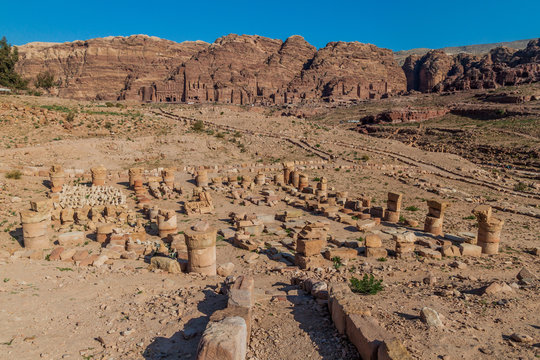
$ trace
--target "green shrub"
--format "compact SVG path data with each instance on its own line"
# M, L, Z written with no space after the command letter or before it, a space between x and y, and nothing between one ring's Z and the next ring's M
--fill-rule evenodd
M521 182L520 182L516 184L515 183L514 190L515 191L526 191L528 187L525 183Z
M75 112L73 111L71 111L65 115L65 117L66 121L71 123L72 122L75 120Z
M192 130L198 132L199 132L203 131L205 127L204 123L200 120L197 120L192 126Z
M56 81L55 80L54 74L50 71L43 71L38 74L34 83L35 87L38 88L49 89L58 85Z
M382 284L382 280L376 280L372 274L368 275L369 274L364 274L363 278L364 279L360 280L354 277L350 278L350 287L353 292L363 294L369 294L373 295L383 290Z
M11 170L6 173L5 176L8 179L13 179L17 180L21 178L22 176L22 175L21 171L17 170Z
M410 211L418 211L419 209L418 207L414 206L409 206L405 208L405 210Z
M334 268L337 270L341 267L343 266L343 264L341 258L337 256L336 256L331 259L331 260L333 263Z

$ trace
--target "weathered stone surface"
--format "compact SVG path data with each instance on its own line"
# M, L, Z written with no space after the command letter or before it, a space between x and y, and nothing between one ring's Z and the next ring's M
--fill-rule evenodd
M442 322L437 312L431 308L425 307L421 309L420 316L422 320L422 321L426 323L429 327L442 328L443 326Z
M181 273L181 270L180 265L176 259L174 259L167 257L159 256L155 256L151 258L151 265L155 266L156 268L164 270L170 273L176 274Z
M201 42L191 42L177 43L143 35L103 38L60 44L32 43L19 47L20 60L16 67L23 77L34 78L42 70L51 70L61 81L61 86L57 91L60 96L84 99L135 99L158 102L217 102L241 104L261 103L266 104L295 103L304 100L316 100L328 99L332 101L380 98L385 95L406 91L406 79L403 71L394 60L392 51L356 42L331 42L319 51L299 36L291 36L285 41L257 36L231 34L218 39L212 44Z
M421 57L416 55L409 56L402 67L406 76L408 90L416 90L424 92L437 91L447 91L477 89L492 89L500 86L515 85L539 81L540 77L540 67L538 63L538 57L540 53L540 38L529 42L525 49L516 51L512 49L501 47L491 50L489 54L481 56L467 54L449 55L440 50L434 50Z
M477 257L481 256L482 250L483 249L479 246L466 243L463 243L459 245L459 247L463 256L470 256Z
M224 318L222 321L210 322L203 334L198 347L198 351L197 360L244 360L246 356L247 346L247 326L245 321L242 317L236 316Z
M38 73L45 70L50 70L63 82L57 93L62 97L93 100L93 99L114 100L120 98L138 98L137 93L140 87L165 78L172 67L177 66L201 50L206 48L210 45L201 41L178 43L144 35L136 35L127 37L110 37L93 39L68 43L31 43L18 47L20 60L17 64L17 69L24 78L35 78Z
M228 306L237 306L251 308L253 307L255 302L254 297L254 281L253 277L249 276L240 276L231 287L229 290Z
M403 344L397 338L391 338L393 339L386 340L378 346L377 360L412 360L412 357Z
M71 232L63 233L58 235L58 243L62 246L71 246L78 245L83 243L85 238L85 233L81 231L74 231L76 232Z
M224 277L229 276L232 272L234 268L234 264L230 262L224 264L222 264L217 267L217 274Z
M392 338L378 323L376 319L370 316L365 316L357 314L350 314L347 316L346 329L346 333L349 339L356 347L362 359L367 360L372 360L377 359L378 346L386 339Z

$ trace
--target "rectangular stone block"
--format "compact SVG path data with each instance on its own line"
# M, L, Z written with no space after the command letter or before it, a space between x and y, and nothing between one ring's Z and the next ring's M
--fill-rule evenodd
M296 265L302 269L313 269L318 267L322 267L326 265L326 260L321 256L323 255L306 256L296 253L295 256L295 261Z
M387 251L386 249L381 247L377 248L372 248L366 247L366 257L379 259L377 258L384 258L388 256Z
M357 229L360 231L367 231L374 228L377 224L377 222L371 219L368 219L364 220L359 220L356 225Z
M438 251L431 249L425 248L421 248L417 250L418 254L424 257L432 259L442 259L442 254Z
M332 248L334 249L329 249L324 252L324 257L329 260L330 260L335 257L339 257L341 259L352 259L357 257L358 255L358 251L354 249L350 248Z
M245 360L247 351L247 326L245 321L242 317L236 316L232 316L219 321L209 323L201 338L198 348L197 360L216 360L220 359L227 360Z
M251 332L251 327L252 309L247 307L231 306L233 307L228 307L224 309L215 311L210 317L211 322L221 321L228 317L237 316L241 317L245 320L247 328L247 340L249 345L249 340Z
M368 247L373 248L377 248L382 246L382 241L380 237L378 235L374 234L367 234L365 238L365 246Z
M302 255L307 256L319 255L325 243L322 239L298 239L296 246L296 252Z
M461 253L462 256L470 256L477 257L481 256L482 250L483 249L479 246L466 243L463 243L459 245L459 246Z
M368 316L364 316L357 314L348 314L346 321L346 333L350 341L354 344L363 360L376 360L377 356L378 348L382 342L392 337L378 323L375 318Z
M229 290L228 307L236 306L250 308L254 307L254 281L253 277L249 276L239 276L235 282Z
M58 235L58 241L61 246L69 246L76 245L84 243L85 239L85 233L81 231L77 231L73 232L70 232L62 233Z

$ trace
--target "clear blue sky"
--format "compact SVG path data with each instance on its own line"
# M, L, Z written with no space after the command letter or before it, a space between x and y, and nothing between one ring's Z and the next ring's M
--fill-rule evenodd
M505 41L540 37L540 0L504 1L499 0L485 1L464 0L448 1L383 1L379 0L363 1L262 1L204 0L178 1L132 0L48 1L40 0L12 1L4 0L0 6L0 36L5 35L10 43L18 45L34 41L63 42L115 35L148 34L175 41L198 40L213 42L216 38L230 33L259 35L283 39L295 34L301 35L309 42L319 48L331 41L358 41L397 50L421 47L437 48L441 47Z

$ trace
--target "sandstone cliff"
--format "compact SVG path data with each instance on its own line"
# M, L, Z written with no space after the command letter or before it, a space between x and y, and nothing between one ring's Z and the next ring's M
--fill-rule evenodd
M129 93L133 88L135 95L139 87L150 82L163 80L171 70L201 50L207 48L209 44L202 42L190 42L178 43L144 35L135 35L127 37L114 37L102 38L58 44L54 43L31 43L19 47L19 61L17 65L18 72L24 77L33 80L39 72L46 70L52 71L60 82L59 88L55 90L59 96L64 97L82 99L118 99L125 92Z
M439 50L430 51L422 57L415 55L409 56L402 67L407 78L407 84L408 90L415 90L424 92L435 91L451 91L475 89L489 89L509 85L516 85L540 81L540 39L530 41L524 50L516 50L502 47L494 49L484 56L479 56L467 54L449 55Z
M61 84L51 92L62 97L81 99L121 100L126 99L150 102L218 102L240 104L281 104L328 101L333 102L373 99L399 94L408 90L427 92L478 89L540 81L540 39L531 41L524 50L516 50L500 47L483 56L467 54L450 55L440 50L433 50L422 56L414 55L408 57L402 67L398 66L391 50L356 42L332 42L318 50L299 36L292 36L285 41L256 36L230 34L220 38L211 44L199 41L178 43L144 35L102 38L60 44L52 43L32 43L19 47L20 58L16 69L26 78L33 79L44 70L52 71Z
M318 101L333 101L377 98L406 90L404 73L393 59L391 51L360 43L330 43L319 51L299 36L293 36L284 41L258 36L239 35L231 34L218 39L212 44L201 42L191 42L179 43L141 35L127 37L113 37L60 44L33 43L19 47L21 53L18 69L23 76L33 80L40 71L51 70L61 82L57 92L59 96L83 99L129 99L162 102L220 102L240 104L253 104L291 103L305 100Z

